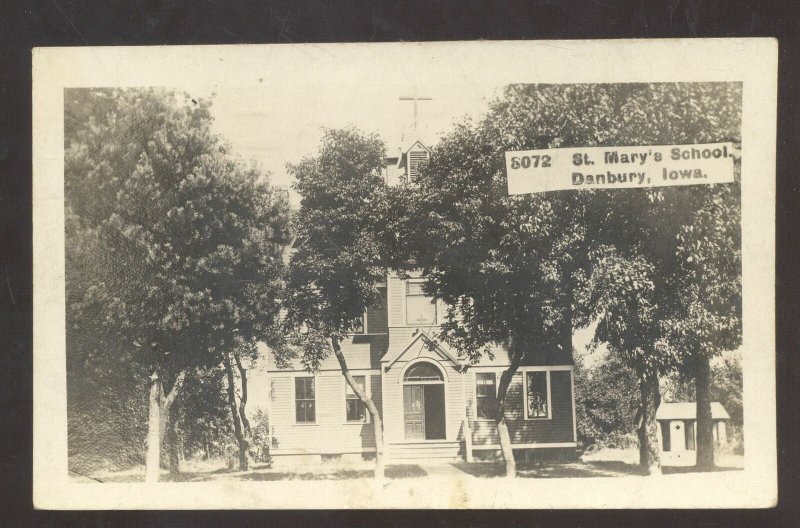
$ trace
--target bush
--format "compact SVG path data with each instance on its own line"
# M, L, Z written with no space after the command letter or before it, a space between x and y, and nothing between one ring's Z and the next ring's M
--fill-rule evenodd
M256 412L251 425L252 436L250 445L253 458L256 462L267 463L271 463L270 452L269 421L267 412L263 409L257 408Z
M638 384L634 371L625 365L614 355L610 355L592 368L586 368L583 357L576 352L575 357L575 394L576 416L579 449L584 451L589 448L612 447L625 448L637 444L634 420L639 407L638 398Z

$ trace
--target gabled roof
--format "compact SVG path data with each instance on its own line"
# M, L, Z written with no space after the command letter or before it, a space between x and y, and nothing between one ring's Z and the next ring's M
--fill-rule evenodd
M423 144L419 140L415 140L407 149L402 150L401 154L398 159L397 164L397 169L404 168L408 156L407 155L410 151L415 149L416 146L430 154L430 149Z
M662 403L657 410L656 415L657 420L696 420L696 402L674 402L672 403ZM720 402L711 402L711 407L712 419L730 419L729 415Z
M435 340L423 330L418 330L414 336L405 347L397 349L381 358L381 363L386 364L386 369L391 368L392 365L414 348L419 341L423 341L422 346L426 346L441 357L441 359L452 362L454 366L459 367L461 363L444 345Z

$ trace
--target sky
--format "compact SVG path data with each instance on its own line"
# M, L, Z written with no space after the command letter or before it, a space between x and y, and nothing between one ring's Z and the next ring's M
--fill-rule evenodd
M213 129L230 143L235 154L248 162L253 160L272 173L273 184L288 187L291 183L285 164L297 162L305 156L314 155L320 140L323 127L337 128L353 125L366 132L377 132L385 141L388 155L395 155L401 144L407 144L413 137L413 105L411 101L401 101L398 97L416 95L432 99L418 102L419 137L425 144L432 144L464 116L480 117L501 87L494 85L461 83L455 84L432 84L419 86L376 78L370 81L343 85L334 83L317 85L271 82L267 80L237 85L220 83L213 86L175 86L195 97L212 98ZM295 206L299 200L295 193L290 190L290 199Z

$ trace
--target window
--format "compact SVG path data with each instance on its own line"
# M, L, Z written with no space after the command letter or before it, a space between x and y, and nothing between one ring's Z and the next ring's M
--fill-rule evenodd
M295 377L295 384L296 423L315 423L315 385L313 377Z
M421 325L425 326L436 325L437 315L436 310L436 306L432 298L425 295L423 291L423 282L406 282L406 323L409 325Z
M526 414L525 419L550 418L549 392L549 372L545 371L527 371L525 374L525 396L526 404L525 408Z
M348 382L345 379L346 395L346 420L349 422L361 422L366 421L366 409L365 405L358 397ZM354 380L362 392L366 392L365 376L353 376Z
M685 445L687 450L696 450L695 439L695 421L684 421L685 429L684 427L685 439Z
M497 406L496 393L496 377L495 373L476 373L476 410L478 418L495 418Z
M357 320L354 326L353 331L354 334L366 334L367 332L366 326L367 316L366 318L366 311L363 316Z
M404 382L440 382L444 380L441 373L436 367L429 363L424 362L411 366L404 376Z

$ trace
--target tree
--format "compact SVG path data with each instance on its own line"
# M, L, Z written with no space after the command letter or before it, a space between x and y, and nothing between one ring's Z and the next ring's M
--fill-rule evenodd
M575 355L574 387L578 441L579 447L585 450L594 447L628 447L630 438L636 431L636 417L640 402L637 374L617 354L609 353L607 357L590 367L586 366L584 357L580 354Z
M255 461L269 464L271 461L270 453L271 445L271 440L269 418L267 411L262 408L257 408L254 417L253 421L255 425L252 428L253 431L252 440Z
M740 208L738 188L732 186L720 189L713 193L706 193L692 224L683 227L679 235L676 256L679 263L677 285L680 293L673 315L664 321L668 342L683 354L685 368L694 374L697 411L697 466L706 471L714 466L713 424L711 414L711 385L712 381L710 360L725 351L737 348L741 343L741 267Z
M294 186L302 197L301 205L294 222L298 244L290 260L286 300L286 323L293 335L294 347L278 347L275 358L283 362L297 355L308 370L313 372L332 352L338 361L342 374L357 397L365 404L373 425L376 448L375 478L383 478L384 467L382 419L376 406L353 378L341 347L344 338L355 330L367 308L380 300L376 284L386 278L385 252L379 236L383 228L385 185L381 175L384 157L384 145L377 136L365 134L351 128L340 130L325 129L317 155L288 166L289 171L296 179Z
M647 440L655 448L655 425L652 415L659 399L657 376L675 368L681 369L697 379L698 423L698 462L713 452L708 385L708 358L737 346L741 337L740 238L738 160L735 165L738 180L733 184L624 191L616 191L592 221L591 238L596 248L613 247L618 256L610 261L594 259L592 273L606 276L603 283L611 295L595 292L606 301L582 304L596 309L594 316L602 319L597 328L606 334L596 336L616 347L626 339L629 345L638 343L640 354L631 358L643 375L640 440ZM734 83L666 84L629 85L615 115L622 126L616 134L617 144L634 145L706 143L720 141L739 142L741 115L741 85ZM649 313L617 302L625 296L654 310L647 320L640 316ZM658 472L655 450L641 450L652 472ZM630 264L638 261L650 270L640 274ZM647 405L644 399L648 393L656 405ZM636 282L653 286L636 289Z
M638 246L654 266L661 283L659 309L661 355L674 355L676 366L696 380L698 465L705 470L713 465L713 443L710 407L710 374L709 360L724 351L737 348L741 342L741 212L739 175L740 161L735 159L735 182L731 184L707 185L646 191L646 195L652 206L640 211L639 224L646 227ZM728 141L738 144L741 140L741 83L667 83L661 84L637 85L621 110L625 117L623 144L683 144ZM631 207L618 204L615 213Z
M498 398L502 404L509 379L534 343L568 345L573 327L598 322L596 342L605 341L640 377L640 462L647 472L659 473L655 418L659 397L657 376L679 365L687 352L708 346L668 339L668 323L686 316L686 296L698 284L682 277L681 258L685 263L692 252L682 252L679 233L688 231L712 196L724 195L724 201L739 195L737 185L641 190L561 192L526 196L506 196L503 151L555 147L679 144L738 139L740 85L719 83L673 84L554 85L510 85L481 121L462 123L436 147L414 193L418 205L411 217L425 220L412 228L417 260L425 270L428 293L452 306L441 336L476 361L490 342L508 344L512 362L499 383ZM514 472L513 461L501 404L497 420L508 475ZM708 248L728 247L731 252L738 251L734 237ZM728 215L726 227L739 228L734 217Z
M80 320L87 305L103 315L101 321L118 343L148 370L150 382L148 430L147 479L157 481L161 442L172 420L172 409L190 369L209 368L220 363L222 354L241 342L250 343L263 338L277 316L282 268L281 253L289 235L286 196L273 190L259 169L245 166L231 155L226 145L211 130L210 103L158 89L101 90L67 90L65 97L65 196L68 215L73 215L77 231L89 233L95 238L95 275L77 288L67 285L67 305Z
M555 357L568 357L572 350L571 331L572 278L577 264L575 249L582 239L582 224L573 220L583 206L570 195L506 196L502 151L512 148L533 148L547 145L547 140L539 136L528 138L498 130L496 105L484 120L476 124L465 121L433 148L429 164L421 172L417 187L407 190L409 224L400 233L398 246L408 247L413 259L397 260L422 269L427 293L449 306L439 336L471 364L490 354L492 345L503 344L509 352L510 366L501 376L498 386L496 421L507 477L515 477L516 469L506 417L506 393L513 376L524 359Z
M711 375L711 401L719 401L731 416L729 425L738 431L743 426L743 415L742 392L743 384L741 360L741 349L735 351L727 352L710 359ZM664 393L665 400L676 402L691 401L697 396L694 379L689 371L676 371L666 378Z
M238 444L239 471L248 471L251 453L252 429L246 410L248 399L248 369L258 356L258 350L255 343L239 343L230 350L222 352L222 363L226 378L227 398L235 436ZM267 335L272 339L265 339L266 342L271 342L276 347L274 332ZM237 378L240 389L238 393L236 388Z
M659 389L659 376L675 367L676 357L659 346L661 333L660 325L662 296L667 290L658 281L663 278L657 274L654 265L640 252L635 250L626 255L622 254L615 248L605 246L592 253L593 269L584 285L580 305L586 307L582 317L585 321L592 320L598 321L592 344L606 343L610 351L636 372L638 380L639 406L637 414L637 428L639 443L640 466L648 475L661 473L655 414L661 400Z
M238 449L234 435L227 397L225 374L219 365L207 369L193 370L188 373L180 397L175 403L173 429L178 442L178 450L172 445L165 446L168 451L167 455L171 458L179 455L183 458L199 457L203 459L220 458L226 455L234 445Z
M741 357L741 350L737 351L731 354L718 357L712 364L712 399L722 403L731 417L731 424L738 429L743 426L743 406L742 395L743 383Z

